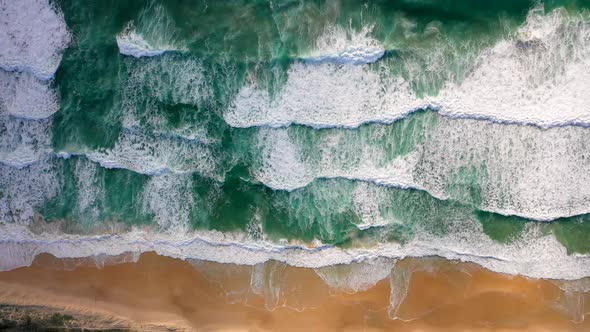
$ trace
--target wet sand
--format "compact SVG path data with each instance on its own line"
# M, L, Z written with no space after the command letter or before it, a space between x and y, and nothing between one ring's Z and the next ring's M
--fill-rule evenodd
M49 255L39 255L32 266L0 273L0 303L27 306L33 305L53 308L57 311L100 317L118 327L124 326L136 330L261 331L479 331L590 331L590 320L581 321L584 315L590 312L590 293L564 292L554 282L493 273L473 264L451 262L440 259L407 259L397 263L392 274L369 289L356 292L334 289L327 285L314 270L292 267L276 262L269 262L253 277L254 267L202 262L191 262L145 253L136 262L110 265L98 268L92 259L58 259ZM399 306L391 306L393 286L395 298L401 299Z

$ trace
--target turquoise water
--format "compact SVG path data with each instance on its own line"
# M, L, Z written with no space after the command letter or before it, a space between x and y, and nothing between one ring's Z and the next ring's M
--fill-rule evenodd
M587 1L547 1L543 6L531 1L307 1L106 1L63 1L31 3L49 8L49 19L63 20L71 38L64 46L42 45L62 57L53 78L32 77L34 83L24 86L28 68L36 69L33 58L40 55L26 48L12 57L25 64L14 69L7 54L0 54L6 82L2 96L0 203L2 223L59 225L59 232L82 235L149 229L164 234L190 234L194 231L217 231L257 243L288 244L332 244L342 248L371 248L386 243L407 244L418 239L483 239L499 246L525 246L550 237L568 254L589 254L590 172L588 124L583 94L574 94L589 87L587 56L590 51L590 19ZM31 119L31 111L49 103L28 104L13 96L35 92L43 98L46 91L58 107L43 119ZM44 37L49 40L59 33L57 28Z

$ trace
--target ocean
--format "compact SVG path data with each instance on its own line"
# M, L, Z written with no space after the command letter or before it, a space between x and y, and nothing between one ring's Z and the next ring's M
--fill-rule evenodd
M590 269L590 0L533 1L409 0L381 1L245 1L148 1L0 0L0 272L29 267L41 253L64 259L132 256L134 261L147 252L182 260L256 267L275 264L318 271L335 267L351 268L346 274L319 274L331 288L364 291L393 276L397 261L437 258L481 267L496 273L535 279L557 280L579 294L587 293ZM574 320L583 320L586 310L582 301Z

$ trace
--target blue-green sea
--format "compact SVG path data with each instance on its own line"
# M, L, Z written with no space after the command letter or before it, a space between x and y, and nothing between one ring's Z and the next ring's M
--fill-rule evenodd
M155 250L163 255L250 265L272 259L298 266L318 267L386 257L437 256L477 263L495 271L541 278L580 279L590 275L590 1L538 1L406 0L384 1L264 1L0 0L0 270L29 264L37 253L47 252L63 258Z

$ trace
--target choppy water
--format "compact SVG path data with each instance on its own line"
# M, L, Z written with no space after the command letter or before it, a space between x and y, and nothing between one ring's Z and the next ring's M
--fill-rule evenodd
M99 1L0 0L0 253L1 270L29 264L37 253L48 252L60 257L78 257L154 250L168 256L254 265L272 259L298 266L318 267L360 261L432 255L475 262L496 271L545 278L577 279L590 276L590 107L590 3L586 1L550 1L540 4L530 1L379 1L362 4L357 1L236 1Z

